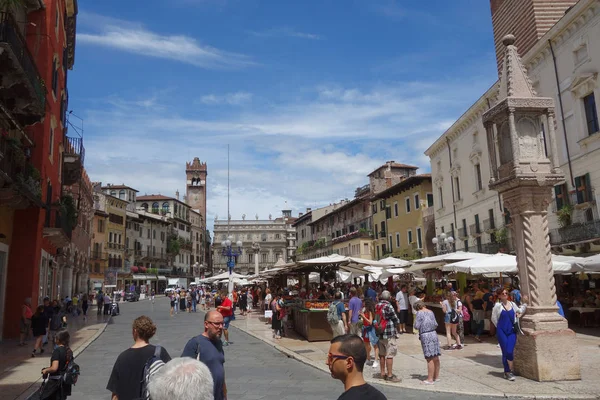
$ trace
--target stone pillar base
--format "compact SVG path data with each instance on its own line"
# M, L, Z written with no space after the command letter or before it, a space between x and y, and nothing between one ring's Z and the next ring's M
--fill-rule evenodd
M569 329L554 331L533 331L527 330L525 335L519 335L515 350L514 369L519 376L538 381L581 380L579 353L575 332Z

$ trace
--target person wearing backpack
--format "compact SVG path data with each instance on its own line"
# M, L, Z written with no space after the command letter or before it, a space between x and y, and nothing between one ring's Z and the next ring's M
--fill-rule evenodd
M379 350L380 372L373 375L373 378L379 379L383 379L387 381L396 383L402 381L393 372L393 360L397 353L397 345L396 340L400 325L400 321L393 307L390 302L391 296L389 290L384 290L380 296L380 300L375 309L375 315L373 325L379 338L377 345Z
M446 350L462 349L463 348L460 337L457 331L460 318L459 313L457 309L456 292L447 292L445 300L440 303L442 307L445 316L444 317L447 341L447 345ZM454 337L456 341L455 345L451 345L452 337Z
M53 351L50 362L50 366L41 370L42 377L49 380L40 388L39 398L51 400L63 400L71 395L71 384L65 382L64 377L66 373L68 365L73 359L73 353L69 347L70 335L68 331L64 330L58 333L55 339L56 348Z
M327 316L327 320L330 325L332 329L333 334L333 338L346 334L348 328L348 324L345 312L345 308L341 298L342 297L341 292L336 292L334 297L335 299L329 306Z
M56 300L52 301L52 313L50 319L48 334L48 341L51 343L55 343L55 339L58 333L66 324L67 318L66 320L66 315L61 309Z
M181 357L189 357L200 361L206 365L211 372L214 384L214 400L225 400L227 396L224 365L225 359L221 339L224 329L224 319L221 313L217 311L209 311L205 314L204 321L204 332L200 335L194 337L189 340L183 350Z
M118 356L113 368L106 388L112 393L112 400L133 400L143 398L146 390L147 376L152 371L148 371L156 364L161 364L166 363L172 359L167 351L162 347L149 344L149 340L153 337L156 331L156 327L152 320L146 316L140 316L134 320L132 327L132 333L134 342L133 346L123 352ZM158 349L159 355L156 354Z

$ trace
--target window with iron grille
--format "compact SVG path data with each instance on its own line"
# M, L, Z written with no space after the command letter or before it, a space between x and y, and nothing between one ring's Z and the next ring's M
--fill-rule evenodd
M568 197L568 193L567 189L566 184L562 184L554 186L555 199L556 205L556 210L560 210L565 206L569 204Z

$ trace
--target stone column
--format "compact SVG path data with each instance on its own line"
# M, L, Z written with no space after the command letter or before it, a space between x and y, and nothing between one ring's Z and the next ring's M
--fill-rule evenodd
M580 379L580 363L575 333L568 328L567 320L558 314L557 301L550 243L548 239L549 235L547 212L549 204L552 199L551 189L547 187L519 187L503 193L504 202L512 217L521 290L528 295L528 307L521 320L521 325L525 334L518 337L515 353L514 367L518 374L541 381Z

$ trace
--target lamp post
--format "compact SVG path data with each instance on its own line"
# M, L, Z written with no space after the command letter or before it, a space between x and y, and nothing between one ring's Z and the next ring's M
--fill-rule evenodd
M227 258L227 266L229 271L229 275L228 292L232 294L233 288L233 279L232 277L233 269L235 266L236 257L242 254L242 248L243 244L241 240L239 240L235 243L232 242L233 238L234 237L230 236L226 240L221 243L222 247L222 255Z
M432 242L436 248L436 254L446 254L452 252L453 248L454 238L442 232L441 234L433 238Z

